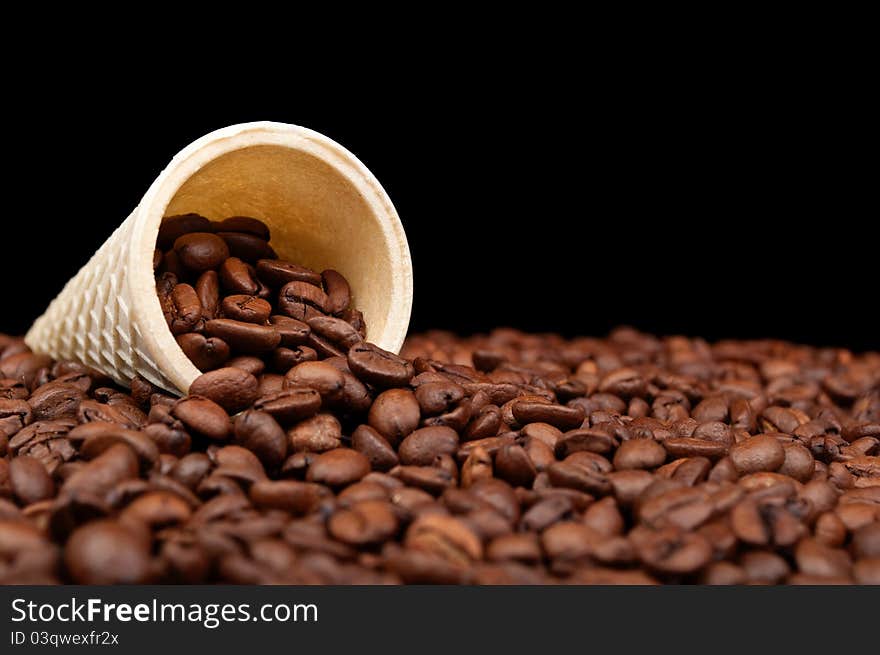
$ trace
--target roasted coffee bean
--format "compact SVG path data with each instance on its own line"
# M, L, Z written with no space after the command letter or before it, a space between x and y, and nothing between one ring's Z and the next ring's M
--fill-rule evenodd
M218 317L219 306L220 302L219 279L216 271L209 270L202 273L199 277L194 287L200 303L202 311L202 317L206 320L210 320Z
M156 445L160 453L172 455L176 457L182 457L190 452L192 445L192 440L190 436L183 428L182 424L180 424L180 429L166 424L158 423L149 425L143 429L145 433Z
M209 371L220 367L229 359L230 351L228 344L223 340L217 337L206 337L201 334L189 333L177 336L177 342L187 357L200 371Z
M345 385L345 378L339 370L327 362L304 362L291 369L285 376L287 384L299 387L308 387L318 391L323 401L335 401L341 398Z
M651 469L660 465L666 460L666 451L662 445L651 439L633 439L622 443L614 455L614 465L617 470L638 469Z
M9 463L8 470L9 481L12 493L24 506L54 497L55 485L42 463L33 457L23 456L14 459Z
M493 461L491 455L483 448L476 446L468 455L461 467L461 477L460 484L462 488L467 488L479 480L493 477Z
M64 559L66 567L73 581L79 584L144 584L150 581L154 570L151 564L149 549L150 540L138 530L116 521L102 520L89 523L78 529L72 534L64 549Z
M297 281L307 283L319 287L322 283L321 276L313 270L281 260L273 259L263 259L256 262L256 268L259 278L271 286L280 288L289 282Z
M86 399L86 393L79 387L61 382L53 382L40 387L29 397L28 403L32 409L33 419L38 421L43 420L51 420L75 417L80 402Z
M284 431L270 413L254 409L246 411L237 416L234 423L234 433L236 442L254 453L267 468L273 469L281 465L286 456L288 447L288 438Z
M403 389L390 389L378 395L370 408L368 419L370 425L387 439L394 446L418 427L421 417L419 404L413 392Z
M437 456L442 454L451 455L458 450L458 436L455 431L447 427L436 426L415 430L400 443L398 450L401 462L406 465L426 466L431 464Z
M329 299L328 308L328 312L334 314L339 314L348 308L351 302L351 290L346 278L336 271L331 269L322 271L321 276L323 281L324 287Z
M230 251L223 239L212 233L204 232L191 232L178 237L174 242L174 251L180 259L181 263L189 270L199 273L211 269L215 269L229 257Z
M354 327L342 319L329 316L319 316L308 319L308 325L311 330L310 338L322 337L324 341L329 347L340 351L339 356L345 356L349 348L364 340ZM322 343L320 341L311 343Z
M214 230L217 232L237 232L249 234L256 236L264 240L269 241L270 237L270 231L268 226L262 221L258 219L246 216L234 216L225 219L214 224Z
M672 527L647 534L644 539L637 540L635 545L639 556L648 567L661 574L669 574L678 575L694 573L708 564L712 556L712 549L707 540L699 534L683 532Z
M134 453L127 445L115 444L66 478L61 486L61 494L82 492L100 496L124 480L136 478L138 474L138 462Z
M191 433L200 435L215 441L225 441L231 436L231 423L228 415L221 406L208 398L197 396L189 396L175 403L172 409L172 415L181 421Z
M208 336L220 338L233 349L241 353L258 354L269 352L278 346L280 342L280 335L274 327L244 322L231 319L214 319L206 322L205 327L205 332Z
M307 481L322 483L332 487L341 487L352 483L364 477L370 470L370 463L367 457L361 453L350 449L339 448L322 453L310 466L307 475Z
M269 318L271 324L281 336L280 344L285 347L291 347L302 346L307 342L311 329L308 324L290 317L278 315L274 315Z
M371 344L365 343L353 346L348 353L348 362L352 373L364 382L384 388L403 386L408 383L414 372L413 366L406 360Z
M300 451L323 452L337 448L341 443L341 425L334 415L324 413L320 413L299 423L288 431L290 450L296 452Z
M232 295L224 298L221 304L221 309L224 317L240 321L262 325L268 321L272 308L269 303L255 296L245 295Z
M266 240L256 235L243 232L233 231L219 231L215 234L224 241L228 248L229 254L248 262L255 263L259 260L265 258L275 258L276 254Z
M305 362L318 360L318 353L313 349L307 346L299 346L292 348L278 348L273 351L272 356L272 363L275 370L285 374L290 371L293 367Z
M80 447L80 455L87 459L92 459L100 455L117 444L123 444L129 447L137 457L144 472L150 470L157 461L160 453L158 447L146 433L110 424L105 428L90 435L84 440Z
M320 287L302 281L291 281L284 285L279 293L278 306L283 314L302 320L299 314L298 305L308 305L322 313L326 313L329 299Z
M230 257L221 264L218 273L218 277L220 282L225 290L231 293L253 296L258 293L260 288L258 280L255 279L248 265L243 261L237 257Z
M366 456L370 462L371 468L380 471L387 471L399 463L398 455L386 439L375 429L367 425L359 425L352 434L352 448Z
M237 368L221 368L203 374L194 380L190 387L189 393L210 399L231 414L238 412L250 406L257 400L259 391L257 379L249 373Z
M253 408L267 413L284 426L313 416L320 410L322 402L321 396L317 390L304 386L288 385L284 389L261 396L253 404Z
M391 504L383 500L366 500L355 504L347 509L338 510L330 517L327 527L331 535L344 543L354 546L358 546L381 543L394 536L398 528L398 519Z
M157 243L158 248L164 250L171 247L178 238L186 234L196 232L209 232L212 228L210 220L204 217L194 213L184 214L164 217L160 225Z
M483 553L482 543L463 521L455 518L436 514L421 515L407 530L404 542L407 548L432 554L455 565L466 566L472 561L482 559Z
M501 447L495 458L495 469L499 477L513 485L525 487L531 485L537 474L536 469L525 449L515 444L510 444Z
M775 471L781 467L785 460L785 451L779 440L774 435L757 435L731 447L729 455L732 463L740 474L745 474L763 471Z

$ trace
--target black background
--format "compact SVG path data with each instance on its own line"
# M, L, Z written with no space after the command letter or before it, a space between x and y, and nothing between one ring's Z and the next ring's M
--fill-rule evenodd
M156 79L131 82L80 79L63 87L31 82L11 105L4 137L7 165L2 257L5 284L16 300L0 309L0 330L20 334L130 211L171 156L187 143L218 127L251 120L276 120L312 127L345 145L374 172L394 202L406 228L414 260L415 299L411 330L445 328L467 333L503 326L599 336L621 323L664 334L680 333L711 338L774 337L861 350L880 348L876 203L867 193L877 185L864 158L865 107L852 87L819 89L785 84L780 77L712 81L706 74L675 76L664 71L597 81L593 76L505 78L478 71L468 78L442 75L417 86L410 78L347 79L318 87L292 76L272 81L233 76L215 85L164 87Z

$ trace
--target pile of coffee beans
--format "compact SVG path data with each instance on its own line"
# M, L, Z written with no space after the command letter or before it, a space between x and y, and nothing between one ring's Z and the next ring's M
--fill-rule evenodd
M185 352L205 370L184 398L172 397L139 378L125 391L95 371L30 352L20 339L0 335L0 584L18 583L473 584L759 584L880 583L880 355L770 341L706 341L681 337L658 338L622 327L604 339L530 335L507 329L465 339L441 332L411 336L399 357L365 342L363 320L350 306L349 286L334 272L319 274L276 259L258 222L237 217L216 225L191 215L163 225L156 262L159 296Z

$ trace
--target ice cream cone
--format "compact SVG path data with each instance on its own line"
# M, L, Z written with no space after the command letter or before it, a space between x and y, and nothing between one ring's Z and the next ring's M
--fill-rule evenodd
M412 302L412 266L406 237L395 209L383 188L367 168L345 148L319 133L293 125L259 121L232 126L207 134L180 151L157 177L137 207L52 302L26 335L26 343L36 352L83 363L126 385L138 374L170 392L185 392L200 372L183 353L166 324L155 289L152 259L162 216L195 212L216 221L237 214L262 219L271 228L273 247L281 258L319 270L332 267L347 277L353 290L353 304L364 313L369 340L384 348L398 353L406 335Z

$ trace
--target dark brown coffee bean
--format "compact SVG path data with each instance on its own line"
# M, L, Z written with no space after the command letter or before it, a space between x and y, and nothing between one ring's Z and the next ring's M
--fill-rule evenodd
M537 474L537 470L526 452L521 446L514 444L508 444L500 448L495 458L495 469L498 476L513 485L526 487L530 486Z
M419 429L414 431L401 442L398 451L401 462L406 465L427 466L431 464L438 455L452 455L458 450L458 436L455 431L447 427L436 426Z
M446 381L421 384L414 393L424 416L431 416L450 411L464 398L465 392L463 387L452 382Z
M785 450L777 438L771 435L757 435L731 447L729 454L731 461L741 475L763 471L776 471L785 462Z
M461 487L466 489L479 480L493 477L493 461L491 456L486 449L479 447L475 447L469 454L462 465L461 470Z
M28 404L32 407L34 420L51 420L75 417L80 402L85 399L86 395L79 387L61 382L54 382L37 388L28 400Z
M231 414L239 412L253 404L258 399L258 381L254 376L240 369L227 367L205 373L194 380L190 387L189 394L202 396L211 400Z
M183 428L181 423L180 429L160 423L161 424L151 424L144 428L145 433L156 445L160 453L173 455L177 457L182 457L190 452L192 445L192 440L189 434Z
M579 490L587 493L598 494L608 493L611 489L610 483L605 475L589 470L582 466L564 462L556 462L548 467L546 471L553 486Z
M80 447L80 455L87 459L94 459L117 444L123 444L130 448L138 457L142 470L146 471L151 469L159 458L159 450L155 443L143 432L127 429L111 424L105 428L90 435L85 439Z
M259 289L258 281L252 276L251 271L247 264L237 257L230 257L222 263L219 269L219 279L224 289L235 294L254 295L258 293Z
M363 478L370 470L370 463L366 456L354 450L342 448L338 448L321 454L309 467L306 479L311 482L321 483L333 487L345 486Z
M333 537L349 545L358 546L381 543L394 536L398 529L398 520L391 504L384 500L366 500L354 504L350 508L339 510L332 515L327 524L328 530Z
M419 405L412 391L401 389L390 389L378 395L370 408L368 419L370 425L387 439L392 445L396 445L405 437L418 427L421 417Z
M675 528L667 528L662 530L648 534L645 539L637 541L636 548L639 556L646 565L659 573L678 575L694 573L708 564L712 556L712 549L707 540L698 534L683 532Z
M372 469L380 471L386 471L398 465L399 461L398 456L388 442L378 431L367 425L359 425L352 434L352 448L366 456L370 462Z
M815 461L810 450L801 444L795 442L784 444L784 460L782 465L777 472L788 476L805 483L811 479L815 470Z
M312 331L307 338L308 347L318 354L318 359L331 358L337 358L345 355L344 350L336 347L332 342Z
M512 409L514 417L522 424L538 422L547 423L562 430L569 430L579 427L584 419L584 410L579 406L567 407L530 401L518 400L513 403Z
M334 348L340 351L339 355L344 357L351 347L364 340L354 327L342 319L329 316L320 316L309 319L308 324L311 330L311 337L321 336Z
M203 453L191 453L181 458L173 468L170 475L177 481L191 489L195 489L198 484L211 470L212 464L209 458Z
M322 485L309 482L301 482L294 480L264 480L253 484L250 489L250 498L256 506L265 509L280 509L295 515L301 516L309 513L317 507L323 499L330 495L330 490Z
M190 333L177 336L177 342L187 357L200 371L208 371L220 367L229 359L230 349L226 342L217 337L206 337L201 334Z
M229 256L229 249L223 239L211 233L203 232L191 232L178 237L174 243L174 250L183 265L189 270L200 273L207 270L219 267Z
M307 342L311 329L307 323L289 317L278 315L274 315L269 318L270 322L281 336L280 344L285 347L291 347L302 346Z
M287 386L287 388L262 396L252 404L254 409L266 412L284 426L313 416L320 410L322 402L320 394L313 388L302 386Z
M351 290L346 278L336 271L331 269L327 269L320 274L323 281L324 287L330 301L328 307L328 312L334 314L339 314L348 308L351 302Z
M822 577L835 577L848 578L851 572L852 563L850 557L844 550L832 548L812 538L805 538L798 543L794 554L799 570L804 574Z
M294 452L304 451L319 452L329 451L340 446L342 436L340 423L332 414L322 413L302 421L288 431L290 450Z
M371 344L363 343L352 347L348 353L348 362L353 374L366 383L375 385L383 388L398 387L406 385L415 372L412 365L407 361L391 353Z
M614 455L614 465L617 470L638 469L650 469L661 465L666 460L666 451L662 445L651 439L633 439L622 443Z
M280 342L280 334L271 326L265 326L228 319L214 319L206 322L205 327L205 332L208 336L220 338L232 348L241 353L258 354L269 352L278 346Z
M303 304L313 307L321 313L325 313L329 300L325 293L317 286L305 282L293 281L284 285L279 293L278 306L281 313L299 320L303 320L296 305Z
M74 581L79 584L144 584L150 581L154 569L151 565L149 549L150 541L137 530L115 521L105 520L88 523L74 532L65 546L64 559L68 571Z
M580 451L587 451L597 453L609 453L616 447L618 442L611 432L602 426L598 426L594 428L584 428L571 430L563 434L556 440L555 449L557 456L564 457L572 453Z
M341 398L345 385L345 378L340 371L327 362L304 362L295 366L285 376L289 385L309 387L318 391L324 401L336 401Z
M572 522L562 521L552 525L543 532L541 539L543 548L550 559L573 560L589 556L592 550L592 545L597 539L597 535L587 526Z
M255 296L241 295L232 295L223 299L221 306L224 317L240 321L261 325L267 322L272 309L269 303Z
M22 456L13 459L9 464L8 470L9 482L13 494L24 506L53 497L55 492L55 484L43 465L39 460L26 456Z
M266 473L258 457L248 449L235 445L223 447L217 450L214 456L217 466L212 475L229 477L235 480L251 483L267 478Z
M438 495L455 483L454 479L447 471L431 466L396 466L388 472L406 485L416 487L434 495Z
M24 400L28 398L29 394L28 390L22 381L10 379L0 379L0 400Z
M806 528L802 521L801 508L781 497L760 500L746 499L734 507L730 514L731 526L737 537L746 543L763 546L767 545L790 546L797 542L806 532Z
M237 416L234 423L234 432L236 442L254 453L265 466L270 469L278 468L285 459L288 447L288 438L286 434L272 416L265 412L252 410L248 410Z
M65 480L61 487L61 493L85 492L100 496L124 480L136 478L138 474L138 461L133 451L127 445L115 444L96 458L79 468Z
M216 271L209 270L202 273L199 277L194 287L196 293L202 308L202 317L206 320L210 320L218 317L220 299L219 284L219 279Z
M248 262L255 263L262 258L272 259L277 256L275 252L266 240L255 235L236 231L219 231L215 234L222 239L227 246L230 255Z
M290 371L293 367L305 362L316 361L319 359L318 354L315 350L307 346L297 346L293 348L278 348L274 350L271 356L273 368L281 373L285 374Z
M319 287L322 282L321 276L313 270L278 259L264 259L256 262L256 269L259 277L268 285L279 288L290 282L296 281L303 282Z
M186 234L196 232L208 232L212 229L210 220L194 213L169 216L164 217L161 222L157 241L157 245L159 249L165 250L173 246L174 242L180 237Z
M225 219L215 224L213 229L217 232L239 232L253 235L267 241L270 241L270 231L268 226L262 221L258 219L246 216L234 216Z
M231 435L231 425L229 417L222 407L208 398L197 396L189 396L175 403L172 409L172 415L181 421L191 433L200 435L215 441L226 441Z
M407 530L404 543L408 549L429 553L457 565L466 566L472 561L482 559L483 553L482 543L477 535L462 521L452 517L435 514L427 514L419 517Z
M740 563L745 573L748 583L775 584L780 582L790 574L790 568L786 560L774 553L761 550L745 552L740 559Z

